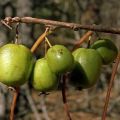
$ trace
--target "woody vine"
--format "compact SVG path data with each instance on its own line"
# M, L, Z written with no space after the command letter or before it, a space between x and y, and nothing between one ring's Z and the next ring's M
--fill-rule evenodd
M11 77L13 78L9 78L9 74L11 74L11 68L10 68L6 70L6 65L1 65L3 68L2 78L1 82L13 88L14 90L14 94L12 103L11 107L10 120L14 120L14 112L19 91L20 85L24 84L29 78L31 73L32 74L33 74L32 82L33 86L34 89L39 90L43 94L47 94L46 92L57 89L59 82L61 81L62 85L62 92L64 107L69 120L73 120L72 119L70 115L67 103L66 92L66 80L69 76L70 73L70 81L73 86L78 87L81 89L86 89L93 86L97 81L97 79L100 73L100 69L103 63L104 64L108 64L114 61L116 62L113 66L113 70L111 75L111 79L107 91L105 103L103 111L102 120L105 120L106 118L107 109L110 97L110 94L114 79L120 59L120 55L116 47L112 41L108 40L99 40L92 44L94 45L88 45L88 48L79 48L80 45L91 36L94 32L94 31L101 32L116 34L120 34L120 29L118 28L98 26L99 25L82 25L74 23L71 23L56 21L41 19L29 17L25 17L21 18L17 17L11 18L12 17L7 17L3 20L1 20L1 23L10 29L12 29L12 24L29 23L40 24L44 24L45 26L45 31L36 41L30 50L26 47L17 43L18 37L17 26L16 29L16 40L15 44L10 44L3 46L1 50L1 54L0 58L4 59L4 53L5 55L7 50L8 52L9 50L8 55L13 54L14 49L18 50L18 59L24 60L23 61L23 70L21 70L21 74L25 74L18 77L20 78L15 77L19 74L14 71L14 74L16 75ZM82 29L89 30L75 45L73 48L73 54L65 47L61 45L58 45L52 46L47 38L48 35L53 33L56 29L60 29L58 28L67 28L72 29L77 31ZM32 53L34 53L37 48L41 43L41 42L45 40L46 40L47 44L48 44L49 48L44 57L38 60L36 60L32 57ZM91 69L95 72L91 73L87 72L84 76L83 70L86 71L85 65L80 61L85 61L86 58L88 61L92 61L95 57L96 62L93 68ZM102 47L100 46L105 47L104 50L112 48L110 49L112 50L107 52L111 54L110 58L108 55L103 55L101 51L97 46ZM41 72L47 69L47 72L45 76L40 73ZM16 59L12 61L15 65L19 65L16 63L17 57ZM20 55L22 50L25 54L24 55ZM83 60L79 61L79 57L84 58ZM43 81L44 80L46 80L46 84L44 86ZM4 75L8 71L8 75L4 76ZM87 54L87 56L84 56L85 51ZM77 66L78 63L82 68ZM14 66L9 65L14 69ZM9 62L8 60L8 64L12 64ZM89 44L90 42L90 38L88 43ZM90 67L89 63L85 63L89 65ZM84 78L85 76L89 78ZM28 59L29 57L29 61L28 63ZM57 79L59 78L62 80ZM76 79L77 81L73 80ZM50 81L47 80L50 79ZM87 68L90 69L92 68ZM33 73L31 72L34 71ZM39 76L38 74L39 71ZM82 77L83 74L83 79ZM41 78L42 75L42 79Z

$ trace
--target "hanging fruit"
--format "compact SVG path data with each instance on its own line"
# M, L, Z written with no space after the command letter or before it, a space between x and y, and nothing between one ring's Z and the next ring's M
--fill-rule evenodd
M108 64L113 62L117 56L118 52L117 48L113 42L111 40L107 39L101 39L99 40L98 40L91 45L92 50L93 49L96 49L98 51L102 58L103 64Z
M52 72L48 65L46 58L42 58L37 60L35 65L34 68L33 72L32 83L33 88L42 92L51 91L55 89L57 89L59 81L58 82L58 78L56 74Z
M97 51L93 49L81 48L79 48L73 52L73 54L75 62L73 70L71 73L70 83L73 83L71 84L77 87L86 88L92 87L97 81L99 77L102 63L102 61L101 57Z
M46 54L46 58L48 62L48 64L51 70L56 73L63 73L68 71L71 70L74 62L74 59L72 54L67 48L62 45L55 45L50 48L48 50Z
M27 80L28 81L30 75L35 61L35 59L32 54L30 50L26 47L23 45L11 44L8 44L4 45L4 46L0 48L0 70L1 68L0 73L0 82L1 82L9 86L16 87L17 87L24 84Z

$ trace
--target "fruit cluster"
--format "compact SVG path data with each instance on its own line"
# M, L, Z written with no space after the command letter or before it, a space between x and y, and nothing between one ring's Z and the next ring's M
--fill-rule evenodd
M96 82L100 74L100 72L102 64L106 65L114 61L118 53L118 51L116 47L113 42L107 39L102 39L93 43L90 47L91 48L79 48L71 53L67 48L62 45L55 45L49 48L44 58L39 58L41 59L36 60L34 56L28 48L23 45L11 44L4 45L4 46L0 48L0 82L7 85L7 86L18 87L26 82L31 78L31 83L34 89L44 92L53 90L58 88L59 83L59 79L58 79L60 75L65 73L68 72L70 73L70 82L73 86L77 87L86 88L92 87Z
M74 62L74 59L71 52L65 47L61 45L56 45L54 46L49 49L48 50L46 54L45 58L38 59L36 63L33 71L33 75L32 84L35 89L38 90L43 91L41 92L49 91L53 90L58 87L59 81L58 76L59 78L59 75L68 71L71 70L72 66Z
M70 82L75 86L82 89L92 87L97 81L99 77L102 64L105 65L109 64L113 62L117 56L118 52L117 48L113 42L111 40L107 39L99 39L90 46L90 48L79 48L73 52L74 59L75 61L74 68L71 73L71 77Z

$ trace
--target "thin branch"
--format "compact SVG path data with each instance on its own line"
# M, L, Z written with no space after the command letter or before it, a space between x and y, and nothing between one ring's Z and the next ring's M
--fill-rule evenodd
M16 88L14 92L13 100L12 101L11 109L10 112L11 110L10 115L10 120L14 120L14 112L16 105L17 99L19 92L19 88Z
M65 111L67 114L69 120L73 120L72 119L70 115L67 102L66 93L66 80L67 74L66 74L62 76L62 94L64 106Z
M111 90L114 82L114 80L117 70L120 60L120 53L119 53L116 59L116 62L114 66L113 67L111 78L108 88L106 97L105 102L103 113L102 118L102 120L105 120L106 119L106 115L109 102Z
M7 24L4 20L1 20L1 23L11 30L12 30L12 27Z
M116 34L120 34L120 28L112 27L107 27L100 25L84 25L73 23L63 22L50 20L42 19L35 18L29 17L25 17L21 18L17 17L12 18L10 17L6 17L4 20L5 23L8 24L19 22L24 23L31 23L42 24L46 25L57 26L59 28L67 28L75 30L79 30L82 29L94 31L100 32L111 33Z

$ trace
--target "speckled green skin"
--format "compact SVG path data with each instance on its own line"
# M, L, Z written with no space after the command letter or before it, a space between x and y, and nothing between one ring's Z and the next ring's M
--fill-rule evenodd
M33 71L33 75L32 84L33 88L42 92L46 92L51 91L55 89L57 89L58 85L58 81L59 82L57 78L57 75L51 71L51 70L48 65L47 60L44 58L40 58L42 59L37 60Z
M30 50L26 47L22 45L11 44L7 44L0 48L0 82L9 86L17 87L24 84L29 78L30 75L34 64L35 60Z
M46 56L49 66L53 72L58 73L63 73L68 71L71 70L74 62L74 59L72 54L67 48L62 45L54 45L54 46L50 48L47 52Z
M102 58L103 62L103 64L108 64L114 61L117 56L118 52L117 48L114 43L110 40L106 39L102 39L100 40L99 40L93 43L90 48L96 49L98 51Z
M95 84L99 77L102 63L102 60L99 54L96 50L92 49L81 48L77 49L77 50L73 52L74 59L75 61L74 68L71 74L71 78L70 82L77 87L86 88L92 87Z

